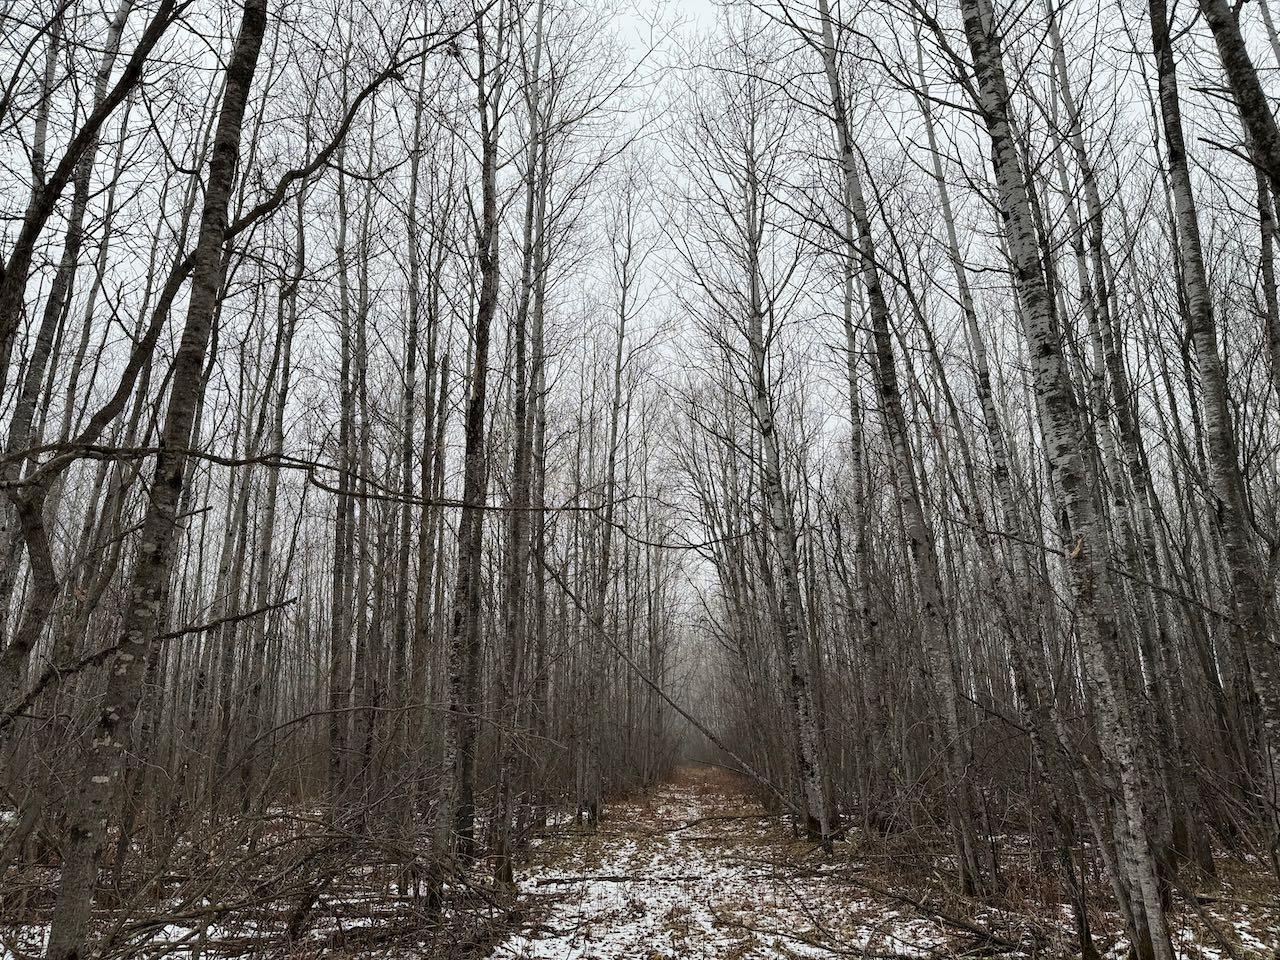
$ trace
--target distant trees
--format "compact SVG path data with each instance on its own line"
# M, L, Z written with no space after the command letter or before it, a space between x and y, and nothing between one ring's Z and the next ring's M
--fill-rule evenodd
M669 604L677 566L657 546L584 553L600 529L669 529L671 508L629 498L659 484L626 421L662 415L652 399L631 402L640 379L622 376L623 343L612 349L612 440L594 431L599 411L560 406L564 382L595 390L597 372L578 303L592 273L580 253L612 246L586 219L628 138L599 121L634 78L585 6L417 4L401 10L235 7L233 37L212 10L162 3L99 13L68 4L14 11L4 47L6 179L27 189L4 235L4 456L2 730L6 890L60 852L57 906L35 918L52 924L48 956L78 957L137 936L119 925L91 923L95 891L110 885L117 915L171 909L194 891L260 884L259 898L292 897L279 936L301 936L349 850L375 851L402 888L491 854L495 873L510 883L513 857L552 804L570 798L574 755L546 748L565 726L594 727L598 793L661 777L674 755L662 709L567 617L547 570L576 582L619 639L661 678L675 627ZM321 801L327 828L283 827L278 814ZM639 255L618 280L627 321L638 318ZM193 886L149 879L182 862ZM613 343L619 321L601 312L598 327ZM627 704L626 728L612 720L614 702ZM258 869L269 861L288 870L273 880ZM589 677L597 702L578 697Z
M835 809L888 833L942 819L952 826L961 889L996 895L1005 881L996 809L1027 805L1075 914L1079 951L1095 956L1079 848L1102 864L1139 956L1171 957L1173 895L1190 875L1214 873L1213 844L1267 851L1274 840L1276 783L1241 732L1266 730L1274 655L1274 585L1261 588L1262 544L1275 544L1274 465L1232 446L1245 436L1272 449L1276 427L1269 363L1270 201L1235 211L1229 229L1249 277L1210 279L1195 217L1196 190L1262 196L1251 169L1242 186L1192 178L1177 118L1182 109L1165 8L1153 8L1151 116L1129 112L1109 91L1133 82L1123 55L1084 74L1062 7L1050 3L1039 15L982 4L846 11L817 4L755 3L706 49L691 103L717 82L764 90L751 130L787 128L763 190L789 240L785 263L798 263L785 328L763 334L770 358L792 357L787 373L766 379L771 410L785 410L780 468L766 469L768 432L747 431L731 411L749 383L751 345L702 320L703 372L690 373L688 398L694 430L683 455L717 575L706 636L724 647L716 669L730 686L731 744L761 770L786 770L797 733L758 729L751 712L786 688L787 609L803 609L814 702L828 742ZM728 167L725 140L703 132L682 142L686 176L710 188L697 231L747 244L756 234L736 211L752 192L712 163ZM1225 61L1243 49L1238 13L1218 24L1205 12L1243 118L1258 74ZM798 598L776 599L791 575L774 533L770 475L785 477L783 500L795 512ZM703 290L736 260L719 248L685 246L686 283ZM1270 106L1258 123L1234 122L1236 156L1262 162ZM750 318L749 297L728 308L723 297L689 298L693 317ZM1214 301L1226 301L1236 335L1260 348L1252 354L1213 328ZM1155 138L1114 140L1109 132L1147 121ZM1255 293L1243 317L1225 286L1240 282ZM1008 775L1031 762L1036 777L1016 789ZM1219 105L1196 102L1197 123L1211 122ZM1121 15L1097 11L1107 28L1130 29ZM802 776L792 788L798 802L810 794ZM1007 733L1017 750L990 746Z
M791 478L784 475L775 381L781 377L777 345L803 280L802 247L788 233L796 226L785 205L773 192L781 182L794 118L779 108L778 77L770 72L769 53L760 47L751 18L731 23L729 46L712 68L710 89L692 88L689 129L679 149L694 158L686 170L692 180L682 254L691 279L701 294L689 307L707 326L729 405L740 410L750 427L740 441L725 436L729 456L747 455L741 464L750 475L766 538L759 543L759 575L778 642L792 760L788 765L807 813L809 834L829 848L837 823L829 790L827 750L814 691L812 644L802 598L800 558Z
M269 902L261 936L300 941L353 875L399 891L438 937L466 908L459 870L511 886L522 845L559 808L594 828L620 791L650 788L679 760L691 724L817 844L947 839L959 892L999 899L1022 867L1007 837L1027 833L1034 862L1072 905L1077 951L1095 957L1092 878L1102 875L1138 957L1171 959L1183 891L1231 857L1278 863L1280 303L1274 265L1280 149L1265 55L1279 56L1269 9L1202 0L1196 17L1153 0L1142 15L1113 6L732 2L703 38L631 40L632 23L585 2L212 5L151 0L98 9L65 0L10 5L0 48L0 436L0 920L49 926L49 957L129 952L179 916L195 937Z

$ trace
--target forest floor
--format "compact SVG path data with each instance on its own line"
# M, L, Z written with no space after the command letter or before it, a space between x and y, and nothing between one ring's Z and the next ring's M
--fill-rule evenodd
M735 776L710 766L687 766L654 793L612 805L596 831L567 827L535 840L530 859L518 876L524 928L492 951L488 960L747 960L751 958L897 957L930 958L987 956L1066 957L1078 955L1069 908L1063 903L1058 914L1018 904L1037 902L1028 896L1007 896L999 909L947 894L951 878L940 872L946 857L860 860L857 842L841 842L830 857L795 837L784 817L768 816ZM1209 905L1177 914L1188 922L1177 932L1180 957L1280 957L1280 902L1233 899L1219 887ZM1114 919L1099 908L1094 911L1095 943L1102 952L1122 956L1125 945L1103 931ZM1232 942L1229 950L1205 927L1206 920Z
M443 960L745 960L859 957L940 959L953 957L1062 958L1078 956L1072 917L1048 865L1034 862L1023 834L1000 837L1002 890L997 907L956 895L950 851L934 833L904 831L866 843L853 834L828 855L792 833L787 817L766 812L744 781L718 767L690 764L649 794L611 802L596 830L574 825L563 811L531 844L514 899L480 874L448 885L443 924L416 895L397 895L395 861L329 832L323 819L277 816L272 836L288 836L296 847L286 864L276 843L263 843L256 855L235 845L225 856L179 856L150 896L101 896L97 921L108 934L98 955L106 960ZM1221 857L1219 881L1197 891L1191 903L1179 896L1173 916L1179 960L1273 960L1280 957L1280 891L1260 867ZM0 892L0 960L36 960L42 954L58 876L52 864L36 863ZM1127 956L1103 878L1091 873L1088 880L1095 944L1109 959ZM146 893L148 885L136 879L126 887Z

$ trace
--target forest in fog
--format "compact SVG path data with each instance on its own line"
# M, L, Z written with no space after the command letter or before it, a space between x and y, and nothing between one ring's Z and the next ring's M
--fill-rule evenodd
M729 775L818 873L853 857L914 888L908 901L994 955L1271 958L1280 947L1280 178L1280 40L1268 0L732 0L703 4L544 0L4 0L0 48L0 958L484 956L531 916L520 866L551 836L591 836L630 816L618 804L654 795L697 760ZM1265 917L1248 937L1212 912L1229 901ZM898 957L846 939L833 953Z

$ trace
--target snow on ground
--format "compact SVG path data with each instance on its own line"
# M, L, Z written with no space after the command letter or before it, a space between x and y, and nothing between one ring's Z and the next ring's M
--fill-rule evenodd
M971 956L1072 957L1078 954L1070 908L1040 908L1033 917L1010 906L998 910L947 894L951 879L935 871L876 869L859 861L857 843L839 844L833 857L822 857L812 845L795 839L780 818L764 816L758 804L741 794L741 785L714 767L687 768L652 796L613 805L596 832L560 824L535 843L530 861L518 875L523 927L489 954L489 960L748 960L853 956L927 958ZM1228 883L1220 888L1206 913L1220 930L1230 931L1238 957L1280 958L1280 910L1228 909L1227 903L1245 904ZM1229 956L1184 908L1175 935L1177 956L1205 960ZM1105 933L1116 921L1100 903L1091 910L1097 947L1111 956L1127 955L1123 940Z
M395 896L388 879L369 878L367 864L351 864L344 886L327 892L304 939L290 949L279 942L280 925L293 907L288 900L193 927L161 912L132 938L132 949L115 956L217 960L243 957L354 960L434 960L446 956L487 956L489 960L803 960L838 957L930 958L962 957L1065 958L1077 955L1070 908L1043 904L1032 863L1011 853L1004 860L1011 884L999 910L954 895L943 850L921 850L918 839L894 850L842 841L830 857L794 837L782 818L766 816L735 779L712 767L689 767L650 796L610 805L598 831L578 828L563 814L532 845L530 860L519 872L517 910L503 897L481 897L474 921L437 930L427 925L415 902ZM1183 903L1173 916L1178 957L1190 960L1272 960L1280 955L1280 898L1260 870L1223 861L1224 876L1201 892L1195 910ZM39 957L48 928L40 921L12 927L0 920L0 960ZM1109 960L1129 956L1097 877L1091 914L1097 945ZM1233 942L1229 951L1196 918L1208 921Z
M730 780L708 768L691 769L650 798L614 806L597 833L560 833L541 841L530 863L518 879L528 917L525 930L496 948L489 960L638 960L722 958L825 957L850 950L909 957L934 955L947 941L947 932L934 922L859 895L859 889L823 872L819 862L797 862L792 855L804 857L804 845L787 843L785 828L735 791Z

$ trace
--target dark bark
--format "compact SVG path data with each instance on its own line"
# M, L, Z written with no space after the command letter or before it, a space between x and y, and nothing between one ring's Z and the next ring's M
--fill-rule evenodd
M248 0L226 70L222 105L207 170L207 181L186 320L174 363L171 389L147 503L138 556L130 578L129 600L120 632L120 648L108 665L109 681L92 736L71 815L58 896L46 954L48 960L76 960L84 955L106 824L121 775L142 690L143 672L158 634L187 462L187 452L204 383L203 371L218 295L229 201L239 159L241 130L266 24L266 0Z

